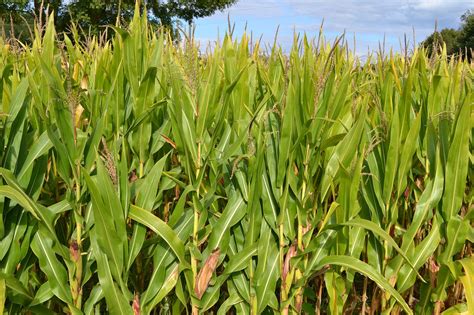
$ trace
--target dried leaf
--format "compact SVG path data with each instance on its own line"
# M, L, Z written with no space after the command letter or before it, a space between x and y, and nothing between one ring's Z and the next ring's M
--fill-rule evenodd
M286 279L290 270L290 261L295 255L296 257L297 249L297 245L295 244L293 244L289 249L285 257L284 265L283 268L282 277L283 283L287 284L286 283Z
M134 315L140 315L140 302L139 295L136 293L134 296L133 302L132 306L133 312Z
M219 248L216 248L207 259L202 268L199 272L197 276L194 290L197 297L201 299L205 292L208 287L209 283L216 268L219 260L220 250Z

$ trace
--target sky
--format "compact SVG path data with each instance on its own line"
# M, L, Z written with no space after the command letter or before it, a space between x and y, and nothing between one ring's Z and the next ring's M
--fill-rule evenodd
M223 36L228 28L228 16L235 27L234 35L241 36L247 25L247 33L251 32L254 38L261 38L266 43L273 43L276 30L279 26L278 44L287 52L291 47L294 32L314 37L318 35L321 24L324 18L324 35L328 40L332 40L345 31L351 46L355 35L356 43L355 50L358 55L364 55L369 50L376 50L385 37L386 49L393 47L395 51L400 51L400 44L406 34L411 46L414 42L413 33L415 33L415 41L420 42L434 31L436 20L439 30L446 27L458 28L460 24L460 16L468 9L474 9L474 0L340 0L336 1L324 0L238 0L237 3L222 12L218 12L209 17L196 20L195 38L201 43L201 50Z

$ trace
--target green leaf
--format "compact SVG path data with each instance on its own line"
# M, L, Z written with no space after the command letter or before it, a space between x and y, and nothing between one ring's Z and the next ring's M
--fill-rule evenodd
M413 255L409 255L409 258L416 270L424 264L437 248L441 238L439 228L436 218L433 222L431 230L427 237L415 248ZM403 292L412 286L415 280L413 268L409 267L410 268L402 268L398 274L397 283L397 287L399 292Z
M23 191L11 172L8 170L0 168L0 175L4 178L8 185L9 186L0 186L0 196L5 196L17 202L26 210L34 216L39 222L45 226L47 230L49 235L54 241L59 243L53 223L54 215L49 209L34 201ZM60 249L62 257L67 257L66 252L62 248Z
M326 166L325 172L321 184L321 193L323 200L325 197L331 184L334 180L339 169L340 165L347 167L357 151L361 138L365 123L366 114L364 109L362 109L356 122L344 138L335 148Z
M386 291L392 295L402 307L407 314L413 314L412 310L402 297L390 284L384 277L371 266L355 258L348 256L327 256L320 261L319 266L322 267L326 265L336 265L347 268L356 270L358 272L366 276L376 283L380 288Z
M467 300L468 311L470 314L474 313L474 257L471 256L470 258L466 258L459 261L463 267L465 271L465 275L460 278L463 284L465 292L466 302Z
M11 125L15 120L21 109L24 105L24 103L28 90L28 80L26 77L21 80L20 84L16 87L15 91L8 108L8 113L7 120L5 126L8 131Z
M255 243L251 245L238 252L237 254L233 255L229 258L229 261L225 267L224 274L229 274L242 270L248 266L249 262L250 259L257 254L258 246L257 248L257 243Z
M102 299L104 298L104 295L102 287L98 284L98 285L94 286L89 295L89 296L84 305L84 314L89 315L93 315L94 313L93 309L96 304Z
M46 302L51 299L54 295L50 285L49 282L44 282L37 291L32 302L31 301L30 306L32 306L45 303Z
M17 177L18 181L21 182L25 179L23 178L27 172L32 166L34 161L41 156L45 154L51 149L53 145L48 136L47 132L43 132L39 138L35 142L31 148L30 148L26 159L22 166L22 167Z
M415 267L408 258L405 253L401 250L397 244L389 234L382 229L376 224L371 221L359 218L355 218L348 222L342 223L342 225L354 226L363 228L372 232L380 237L396 250L411 267L421 281L426 282L421 275L420 275Z
M63 301L68 304L72 304L72 296L67 284L68 283L66 270L63 265L59 262L53 249L53 241L44 234L41 229L34 236L31 247L39 261L41 270L45 273L48 278L52 292Z
M453 216L447 223L446 234L447 244L444 250L439 257L439 261L443 263L447 264L452 261L454 255L458 253L464 245L470 228L471 228L469 220L462 219L458 216Z
M147 210L152 211L156 199L156 195L158 192L158 187L162 174L165 163L169 154L169 152L159 160L153 167L147 175L141 182L141 185L137 192L136 203L137 206Z
M197 141L195 131L195 125L190 122L191 118L187 117L187 115L185 111L183 111L181 115L182 119L182 130L186 147L189 153L190 153L190 157L193 162L195 167L199 165L202 161L198 160L197 145Z
M226 245L223 241L228 240L231 229L231 227L238 223L246 214L246 206L244 201L242 197L238 193L234 193L231 197L226 206L221 216L214 225L213 230L209 238L207 249L210 251L220 248L223 253L225 249L221 247Z
M27 301L32 301L33 297L29 291L25 287L21 282L12 275L9 275L2 272L0 272L0 279L4 282L5 286L15 294L17 294L23 298Z
M137 206L152 212L158 191L158 187L161 177L164 165L169 154L167 154L157 162L145 178L141 181L141 185L137 192L136 203ZM127 270L129 269L142 248L146 233L146 228L141 225L135 225L131 241L129 247L129 256L127 266Z
M261 237L258 243L258 262L257 267L255 270L255 278L256 288L255 290L257 298L257 307L258 313L261 313L269 304L274 297L277 281L279 279L280 275L279 253L271 231L267 224L262 224Z
M398 111L399 107L398 106L394 113L390 128L390 141L388 145L388 149L386 157L384 173L383 174L383 200L385 208L384 210L388 211L390 204L390 199L392 195L393 186L395 179L396 173L399 167L399 152L401 144L400 137L400 128L399 115Z
M101 186L104 190L100 191L97 181L93 181L91 177L84 172L84 176L86 180L87 186L91 194L92 202L92 210L94 217L94 225L98 236L97 241L100 248L110 260L112 271L111 271L117 281L122 278L121 277L124 265L124 240L119 237L118 232L121 230L113 223L115 221L119 221L119 217L115 220L112 211L121 210L117 209L112 210L113 205L105 202L103 194L106 194L107 187ZM103 177L108 175L101 174L97 176ZM125 221L123 220L122 224L124 225Z
M469 143L470 131L472 130L471 117L470 113L472 106L472 104L467 97L458 114L454 132L448 155L445 174L446 182L442 205L442 211L444 219L448 221L459 212L462 202L466 183L466 179L468 167Z
M233 294L227 298L220 306L217 312L217 315L223 315L228 314L229 310L235 305L240 303L243 302L242 298L237 294Z
M171 248L165 245L158 244L154 252L153 272L151 274L148 281L148 287L141 297L142 304L146 305L158 292L161 288L164 280L166 267L172 261L177 259L173 257L173 253ZM183 215L178 224L174 228L175 232L181 240L184 240L191 235L192 226L193 224L194 215L191 210L183 214Z
M179 275L180 273L178 264L175 264L173 268L169 268L171 269L168 275L165 280L163 285L161 288L148 305L148 307L149 311L150 311L167 296L176 285L176 284L179 279Z
M418 139L421 126L421 118L422 116L420 111L415 119L415 121L413 122L408 134L401 150L402 152L399 160L399 164L397 178L397 193L399 197L404 191L406 183L406 175L410 168L412 163L411 162L413 155L418 147L416 146Z
M470 314L470 312L467 305L465 304L457 304L453 306L442 312L441 315L466 315Z
M111 268L108 257L102 252L97 244L95 244L93 248L94 250L94 255L97 261L97 270L99 278L100 283L106 300L109 312L113 314L133 314L132 309L129 304L127 299L114 282L111 272ZM94 238L93 243L97 243L97 242Z
M129 216L131 219L136 221L146 226L161 237L168 245L172 249L176 256L184 267L187 266L185 255L184 245L183 243L176 234L167 224L157 217L151 213L141 208L134 205L131 205Z
M344 305L345 299L346 301L347 296L344 279L337 273L330 270L324 274L324 278L326 287L326 291L328 292L329 298L329 308L331 314L343 314Z
M296 102L294 94L296 94L294 85L290 81L289 85L288 90L287 102L288 104L285 111L283 115L281 126L279 148L278 162L276 187L282 187L285 176L286 176L287 170L291 166L292 160L290 159L291 155L292 140L294 136L295 120L293 112L295 107L299 105L299 104L293 102Z

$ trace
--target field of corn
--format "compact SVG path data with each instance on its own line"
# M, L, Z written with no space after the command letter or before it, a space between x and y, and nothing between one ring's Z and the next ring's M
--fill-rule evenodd
M70 38L55 33L52 18L42 33L37 28L31 45L10 45L0 38L0 314L292 314L296 313L319 314L474 314L473 200L474 64L447 56L443 51L432 57L417 48L409 54L375 53L362 63L341 41L329 45L322 36L311 41L305 37L295 38L293 50L286 54L276 47L267 52L245 36L237 40L229 36L205 55L188 39L185 45L174 45L165 34L150 30L145 16L136 15L128 29L108 29L115 34L110 40L89 38L80 42L76 31Z

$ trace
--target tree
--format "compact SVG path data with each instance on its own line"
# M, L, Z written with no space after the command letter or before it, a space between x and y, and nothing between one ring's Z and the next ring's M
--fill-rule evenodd
M147 10L150 21L156 24L160 24L168 27L172 27L175 21L180 19L191 24L193 20L211 15L216 11L225 9L236 2L238 0L170 0L166 1L160 0L151 0L147 1L142 1L143 10ZM72 2L67 6L67 10L70 14L64 18L62 24L67 25L71 22L71 19L84 25L90 25L96 29L100 26L114 24L118 15L124 20L129 20L133 13L135 5L135 0L123 0L119 1L101 0L77 0Z
M32 24L33 20L27 13L26 8L27 0L10 1L6 1L0 0L0 27L2 31L2 36L20 38L24 40L30 36L28 28L28 24ZM27 23L24 23L26 19Z
M24 42L28 42L30 39L30 32L32 29L36 18L44 18L47 10L50 12L54 12L56 21L62 8L62 4L61 0L52 0L48 1L34 0L33 1L29 0L0 0L0 25L8 37L14 37L19 39Z
M441 30L440 32L436 31L426 38L421 45L426 48L429 54L431 54L439 49L440 45L445 44L449 55L459 53L470 59L472 58L472 51L474 48L474 10L467 10L461 17L461 25L458 29L446 28Z
M435 49L444 43L447 49L447 53L451 55L457 52L457 43L458 31L454 29L450 28L446 28L440 31L441 32L436 31L423 41L422 45L425 47L430 55L433 53Z
M59 18L56 23L57 29L61 31L67 31L67 29L72 22L74 22L86 30L88 29L93 33L98 33L106 25L114 25L118 17L123 20L130 20L133 14L135 4L135 0L121 0L117 1L111 0L75 0L70 2L67 4L63 4L63 10Z
M462 23L457 39L457 43L458 47L463 53L467 51L467 56L470 60L472 57L472 50L474 50L474 10L469 10L461 17Z
M170 0L165 2L158 0L153 0L148 2L148 5L153 15L160 20L162 24L170 26L174 17L185 20L186 22L190 23L195 19L205 17L211 15L216 11L223 10L238 1L236 0Z
M74 21L84 28L89 29L95 33L99 31L102 26L107 25L115 24L117 17L127 22L133 14L135 5L135 0L26 0L0 0L0 17L7 21L10 19L10 16L15 16L15 24L19 23L21 18L25 18L29 21L45 13L46 8L55 12L55 21L57 31L68 31L69 24ZM239 0L142 0L141 3L142 10L147 11L150 21L155 24L160 24L171 28L176 21L183 20L188 23L192 23L196 19L211 15L215 12L227 8Z

